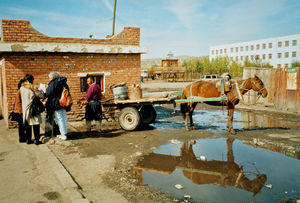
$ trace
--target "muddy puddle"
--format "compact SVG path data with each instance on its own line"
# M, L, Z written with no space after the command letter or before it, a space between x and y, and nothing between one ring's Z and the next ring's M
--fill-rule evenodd
M296 119L294 120L288 120L282 116L267 114L260 112L245 111L235 110L234 115L233 125L234 129L240 131L252 129L280 128L291 128L300 127L300 121ZM225 107L222 109L207 109L195 110L193 116L194 124L197 129L218 130L227 130L226 126L227 122L227 111ZM161 106L155 106L157 117L156 122L151 125L157 129L180 129L184 128L184 122L182 118L181 114L179 110L174 110L170 108L165 108Z
M140 160L132 171L134 175L140 182L159 189L177 199L196 202L276 202L280 201L287 202L293 202L300 197L300 152L280 153L268 149L257 147L253 147L249 142L247 143L237 139L216 137L216 138L192 140L183 142L176 140L171 140L169 144L162 145L151 153L145 156Z
M219 135L220 131L226 131L227 111L220 109L202 109L195 111L193 116L195 125L198 130L209 130L213 132L215 138L209 138L185 141L174 140L170 140L169 144L160 146L151 153L142 157L132 171L133 175L142 183L159 189L177 199L188 202L276 202L280 201L285 202L294 202L300 198L300 153L299 148L295 149L288 146L279 145L256 138L245 140L240 140L236 138L224 138ZM274 129L298 128L300 124L299 120L287 119L283 116L246 111L241 111L235 110L233 126L239 131ZM155 123L151 124L156 130L171 129L180 129L184 128L184 123L178 110L169 109L156 105L157 119Z

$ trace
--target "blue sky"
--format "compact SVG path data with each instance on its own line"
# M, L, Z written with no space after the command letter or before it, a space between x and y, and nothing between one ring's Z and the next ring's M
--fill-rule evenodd
M209 54L209 47L214 45L267 38L300 33L300 0L117 0L117 13L115 34L119 33L125 26L141 27L141 46L147 47L148 53L141 56L145 58L165 57L167 53L171 51L175 55L205 56ZM113 8L114 0L0 0L0 19L25 19L30 21L32 26L43 34L50 36L87 38L91 33L96 38L103 38L112 33L112 26Z

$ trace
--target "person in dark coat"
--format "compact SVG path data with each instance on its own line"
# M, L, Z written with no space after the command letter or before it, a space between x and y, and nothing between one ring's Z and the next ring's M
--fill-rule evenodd
M67 119L66 112L71 109L69 109L62 107L59 102L59 98L60 98L64 87L68 89L69 91L69 88L67 84L67 78L65 77L60 77L59 73L55 72L50 72L49 77L51 81L48 84L45 95L46 99L46 102L47 116L49 120L52 125L52 128L54 128L54 116L56 120L59 128L60 133L61 134L56 137L62 138L60 139L65 140L67 139Z
M86 100L87 103L86 106L85 116L86 120L86 125L87 131L91 131L91 124L92 120L95 120L96 124L97 131L100 132L101 132L102 111L101 100L102 96L101 91L101 86L95 83L93 77L88 77L87 82L87 83L89 87L87 91Z

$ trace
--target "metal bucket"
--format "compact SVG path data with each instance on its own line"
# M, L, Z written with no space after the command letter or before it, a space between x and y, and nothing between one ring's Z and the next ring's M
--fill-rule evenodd
M113 95L115 100L124 100L128 99L128 89L126 85L122 85L124 86L118 86L114 88L113 89Z

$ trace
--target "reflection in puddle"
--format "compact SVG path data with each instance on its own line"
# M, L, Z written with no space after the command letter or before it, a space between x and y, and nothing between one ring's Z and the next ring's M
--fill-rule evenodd
M220 139L203 139L197 140L196 144L187 141L181 144L176 145L172 144L164 145L154 152L145 156L137 164L133 170L133 174L144 183L170 193L178 199L182 199L184 195L191 195L195 202L206 202L210 201L221 202L228 202L257 201L272 202L288 198L296 199L300 194L300 164L299 160L295 159L270 151L245 145L239 140L234 142L234 138ZM177 190L174 186L179 183L183 186L183 190ZM263 186L267 184L272 185L271 190Z
M278 152L290 157L300 160L300 151L296 151L298 150L294 148L294 147L286 145L280 144L281 145L277 145L273 143L269 142L265 140L262 140L254 138L252 141L243 141L243 144L246 144L251 146L256 147L267 149L271 151Z
M291 128L300 127L300 121L289 121L282 117L264 114L259 112L245 111L241 111L235 110L234 115L233 128L240 130L248 129L271 128ZM227 130L226 126L227 120L227 111L224 107L224 110L214 109L216 110L195 110L193 115L194 123L197 129ZM158 129L168 129L166 128L178 129L185 128L183 119L178 117L178 120L172 119L172 117L177 116L182 116L178 110L175 114L172 114L173 110L165 108L159 107L155 107L158 114L156 123L150 124Z
M241 113L240 111L241 117L241 126L243 129L260 128L290 128L299 127L300 125L300 121L290 121L285 119L281 117L265 115L252 112L242 111Z

